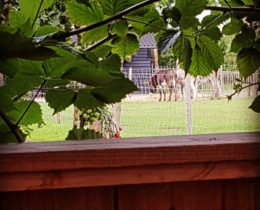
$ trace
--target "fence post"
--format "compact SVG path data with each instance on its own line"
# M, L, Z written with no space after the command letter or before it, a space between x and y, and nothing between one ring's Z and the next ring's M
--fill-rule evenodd
M186 100L186 124L187 132L189 135L192 134L192 113L191 96L191 81L189 73L188 75L187 73L185 81L186 93L185 102Z
M132 81L132 67L130 67L129 70L128 75L128 79Z

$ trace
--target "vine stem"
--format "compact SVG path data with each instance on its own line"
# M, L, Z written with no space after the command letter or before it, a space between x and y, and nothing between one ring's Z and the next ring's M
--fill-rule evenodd
M250 7L233 7L233 6L231 7L227 6L229 7L221 6L206 6L205 9L208 10L216 11L231 12L255 12L260 13L260 8Z
M235 90L235 92L231 93L233 94L227 95L228 100L231 100L234 95L239 94L242 90L252 86L259 85L260 83L260 82L255 82L257 83L251 83L238 89L239 90Z
M2 119L3 119L6 124L10 129L19 143L25 142L24 141L24 139L19 131L17 126L11 122L11 121L5 113L0 110L0 115Z
M28 105L23 113L19 119L16 123L15 126L19 127L18 126L22 120L25 115L28 111L38 95L41 90L47 81L48 80L44 80L40 87L37 91L35 95L31 101L30 101L29 105Z
M39 14L44 1L45 0L41 0L41 1L36 14L33 21L32 26L33 28L34 26L36 21Z
M227 13L223 13L221 14L215 18L215 19L210 22L203 28L194 32L194 34L200 33L201 32L207 29L222 17Z
M144 21L138 20L132 18L126 17L122 18L122 19L134 22L141 23L145 25L149 25L149 26L165 31L166 32L169 30L160 27L152 24Z
M160 0L146 0L142 2L141 2L130 7L108 18L93 24L82 28L67 32L59 32L52 34L51 34L36 38L36 43L40 43L46 40L47 39L61 40L71 36L79 34L83 32L85 32L109 23L113 21L121 18L125 15L129 14L129 13L134 11L138 9L151 4Z

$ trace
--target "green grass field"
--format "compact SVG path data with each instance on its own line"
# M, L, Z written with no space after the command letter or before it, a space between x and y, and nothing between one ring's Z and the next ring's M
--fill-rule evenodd
M121 125L122 129L121 136L126 137L156 136L175 135L180 135L187 134L186 120L185 117L186 109L185 102L133 102L121 102ZM249 98L250 99L234 99L228 103L226 99L216 100L198 100L192 102L192 134L215 133L233 132L256 131L260 131L260 115L251 111L248 107L251 103L253 99ZM57 124L55 117L51 115L52 111L45 103L41 103L44 119L46 124L39 128L35 125L30 128L34 129L29 138L33 141L40 141L61 140L65 139L68 131L72 126L72 107L71 107L61 114L61 124Z

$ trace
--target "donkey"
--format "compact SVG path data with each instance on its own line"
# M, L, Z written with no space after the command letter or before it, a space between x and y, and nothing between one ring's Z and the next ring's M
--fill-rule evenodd
M170 69L172 70L160 70L155 73L151 78L149 82L150 91L151 93L155 93L158 88L159 92L159 101L163 101L162 100L166 101L166 93L168 89L169 91L169 99L167 100L171 101L172 97L172 96L174 93L174 89L176 85L177 74L176 73L174 69ZM177 100L175 96L175 101Z

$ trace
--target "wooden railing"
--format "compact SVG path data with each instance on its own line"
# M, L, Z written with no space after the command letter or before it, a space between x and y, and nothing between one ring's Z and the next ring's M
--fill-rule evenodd
M221 134L163 137L141 138L110 140L73 141L49 143L32 143L0 145L0 210L7 210L96 210L260 210L260 133L237 133L235 134Z

